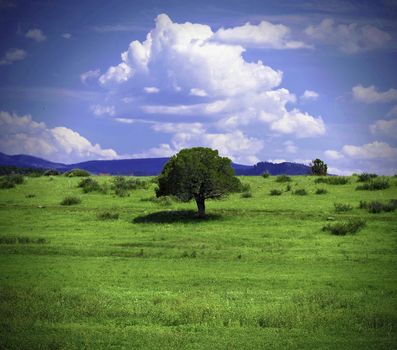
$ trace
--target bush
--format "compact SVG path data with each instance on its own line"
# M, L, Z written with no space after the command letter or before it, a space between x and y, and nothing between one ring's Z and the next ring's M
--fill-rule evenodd
M241 192L246 192L251 191L251 187L250 184L244 183L242 183L241 186Z
M160 197L153 197L151 200L155 203L159 204L163 206L168 206L172 205L173 201L173 200L172 196L162 196Z
M36 197L36 195L32 193L28 193L30 194L26 194L25 197L26 198L32 198Z
M273 189L270 191L270 195L273 196L278 196L282 194L282 191L277 189Z
M356 187L356 190L368 190L372 191L377 190L381 190L386 189L390 187L389 181L387 179L381 178L377 178L379 179L372 180Z
M315 192L315 194L320 195L327 194L328 192L326 189L322 188L317 188Z
M263 178L268 178L270 175L266 170L262 175Z
M333 224L334 225L329 224L323 227L322 231L328 231L332 234L335 235L344 236L348 234L354 234L364 227L366 225L365 221L359 218L352 218L345 222L341 222Z
M138 179L133 178L127 179L121 176L117 176L113 178L113 182L111 186L111 187L115 194L121 197L123 197L129 195L129 191L142 188L145 189L149 187L149 182Z
M251 198L252 196L252 192L248 190L249 191L246 191L241 194L241 198Z
M282 182L288 182L292 181L291 177L286 175L279 175L278 177L277 175L276 182L284 183Z
M292 188L290 184L287 184L285 191L286 192L287 192L291 191L291 187Z
M18 184L22 184L24 181L24 176L20 174L12 174L4 176L0 179L0 188L2 189L6 189L15 187Z
M77 197L73 196L68 196L64 198L60 204L66 206L75 205L81 203L81 199Z
M50 169L46 171L45 171L43 175L46 176L56 176L61 175L61 172L55 169Z
M91 178L87 178L83 179L79 182L78 187L82 188L84 193L87 193L97 191L101 191L101 187L97 181Z
M75 168L77 169L73 169L65 173L64 175L68 177L87 177L92 175L87 171L82 169Z
M369 213L379 213L383 211L386 212L391 212L397 209L397 200L393 199L386 203L384 203L377 201L372 201L368 203L363 201L360 201L359 208L362 209L367 209Z
M338 212L346 212L352 210L353 208L350 204L336 203L334 203L335 211Z
M308 194L306 190L304 189L298 189L294 191L293 194L296 195L306 195Z
M97 215L98 219L103 220L118 220L119 216L119 214L115 212L107 211L100 213Z
M322 183L334 185L343 185L349 183L349 178L344 176L331 176L327 177L322 177L318 178L314 181L316 185L317 184Z
M363 173L358 175L358 180L356 181L361 182L366 182L371 180L372 179L376 178L379 175L375 174L367 173Z

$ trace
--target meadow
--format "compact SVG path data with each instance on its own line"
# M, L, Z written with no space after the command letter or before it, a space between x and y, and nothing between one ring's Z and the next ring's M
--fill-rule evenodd
M84 193L78 185L82 178L59 176L25 177L25 182L13 188L0 190L0 349L392 349L397 347L397 210L369 210L366 204L375 201L386 203L397 198L397 177L388 177L390 188L374 190L355 190L360 184L355 176L349 177L347 184L315 183L316 176L294 176L290 182L278 182L276 177L240 177L242 182L251 186L246 192L233 194L221 200L207 200L207 220L197 220L195 203L183 203L170 199L162 201L153 200L155 184L129 191L129 195L121 197L110 191ZM356 232L338 236L323 228L350 221L355 218L366 224ZM78 197L81 201L73 205L60 205L66 196ZM113 182L111 177L95 176L100 185Z

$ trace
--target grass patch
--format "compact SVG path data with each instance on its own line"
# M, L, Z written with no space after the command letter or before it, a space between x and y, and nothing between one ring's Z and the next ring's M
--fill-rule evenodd
M323 184L338 185L344 185L349 183L349 177L343 176L329 176L325 177L319 177L315 179L314 183L316 184L325 183Z
M270 190L269 194L272 196L280 196L282 193L282 191L278 189L274 189Z
M295 195L303 196L308 194L309 193L305 190L307 189L303 189L304 188L300 189L296 189L295 191L293 191L294 196Z
M67 196L62 200L60 204L64 206L68 206L80 204L81 203L81 199L79 197L73 196Z
M347 235L348 234L354 234L356 233L364 227L365 227L366 223L363 219L359 218L350 218L348 221L344 222L340 222L332 224L329 224L323 227L322 231L327 231L334 235L343 236Z
M322 188L317 188L315 192L316 195L323 195L328 193L328 191L326 189Z
M32 238L25 236L3 236L1 237L0 238L0 244L43 244L48 243L46 239L42 238Z
M283 183L287 182L291 182L292 180L290 176L284 175L280 175L276 177L276 182Z
M111 211L105 211L98 214L97 217L100 220L118 220L119 218L119 213Z

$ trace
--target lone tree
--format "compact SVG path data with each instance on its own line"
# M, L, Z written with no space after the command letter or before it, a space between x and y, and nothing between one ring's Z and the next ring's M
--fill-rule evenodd
M231 166L231 160L225 157L220 157L217 150L213 150L209 148L195 147L196 148L184 149L174 156L167 162L158 178L159 187L156 191L156 197L170 195L174 195L179 199L186 202L192 199L196 200L198 211L198 215L201 219L205 217L205 199L210 198L218 198L230 192L236 192L240 190L241 184L238 178L234 176L234 171Z
M318 159L313 160L311 164L310 163L311 169L312 175L323 176L327 175L327 164L321 160L317 158Z

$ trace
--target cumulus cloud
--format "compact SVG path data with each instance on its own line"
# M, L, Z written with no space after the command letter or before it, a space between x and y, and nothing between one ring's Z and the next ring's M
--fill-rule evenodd
M81 82L84 84L86 84L87 81L99 77L100 73L100 69L95 69L97 70L90 70L81 74L80 77Z
M96 105L92 105L91 107L90 105L90 110L97 116L106 116L106 115L110 116L114 116L116 113L116 111L115 106L108 106Z
M365 87L359 84L359 85L352 87L352 91L354 99L360 102L369 104L374 103L385 103L395 101L397 101L397 90L392 88L388 90L383 92L379 91L376 87L372 85L367 87Z
M383 48L388 45L392 38L390 34L381 30L375 26L369 25L361 25L356 23L344 24L337 24L333 19L325 19L317 26L314 25L308 26L305 30L306 35L316 42L338 47L343 52L352 54L357 52Z
M220 42L231 44L240 45L247 47L272 48L273 49L297 49L310 47L308 45L300 41L290 40L290 30L287 26L280 24L273 24L266 21L262 21L257 25L253 25L248 22L242 26L226 29L222 27L218 31L214 33L213 40Z
M303 101L313 101L318 99L319 95L317 92L310 90L305 90L303 94L301 95L300 99Z
M26 32L25 37L33 40L37 42L42 42L46 40L47 40L47 38L44 34L41 29L34 28L36 29L31 29Z
M48 159L55 161L68 163L91 159L112 159L120 157L113 149L104 149L98 144L93 144L78 133L65 127L60 127L50 128L44 123L34 121L30 115L19 116L16 114L0 111L0 151L9 154L28 154Z
M371 133L378 135L380 135L397 138L397 119L392 119L394 120L377 120L374 124L370 125L370 129Z
M153 94L158 93L161 91L156 87L144 87L144 91L149 94Z
M0 61L0 65L6 65L11 64L15 62L20 61L26 58L27 54L24 50L16 48L12 48L8 50L7 50L5 55L4 56Z
M341 159L344 157L343 154L335 150L326 150L324 153L327 158L332 160L336 160Z
M397 159L397 148L392 147L388 144L383 142L374 141L373 143L369 143L361 146L347 145L343 146L342 151L345 155L351 158L358 159L377 159L382 158Z

